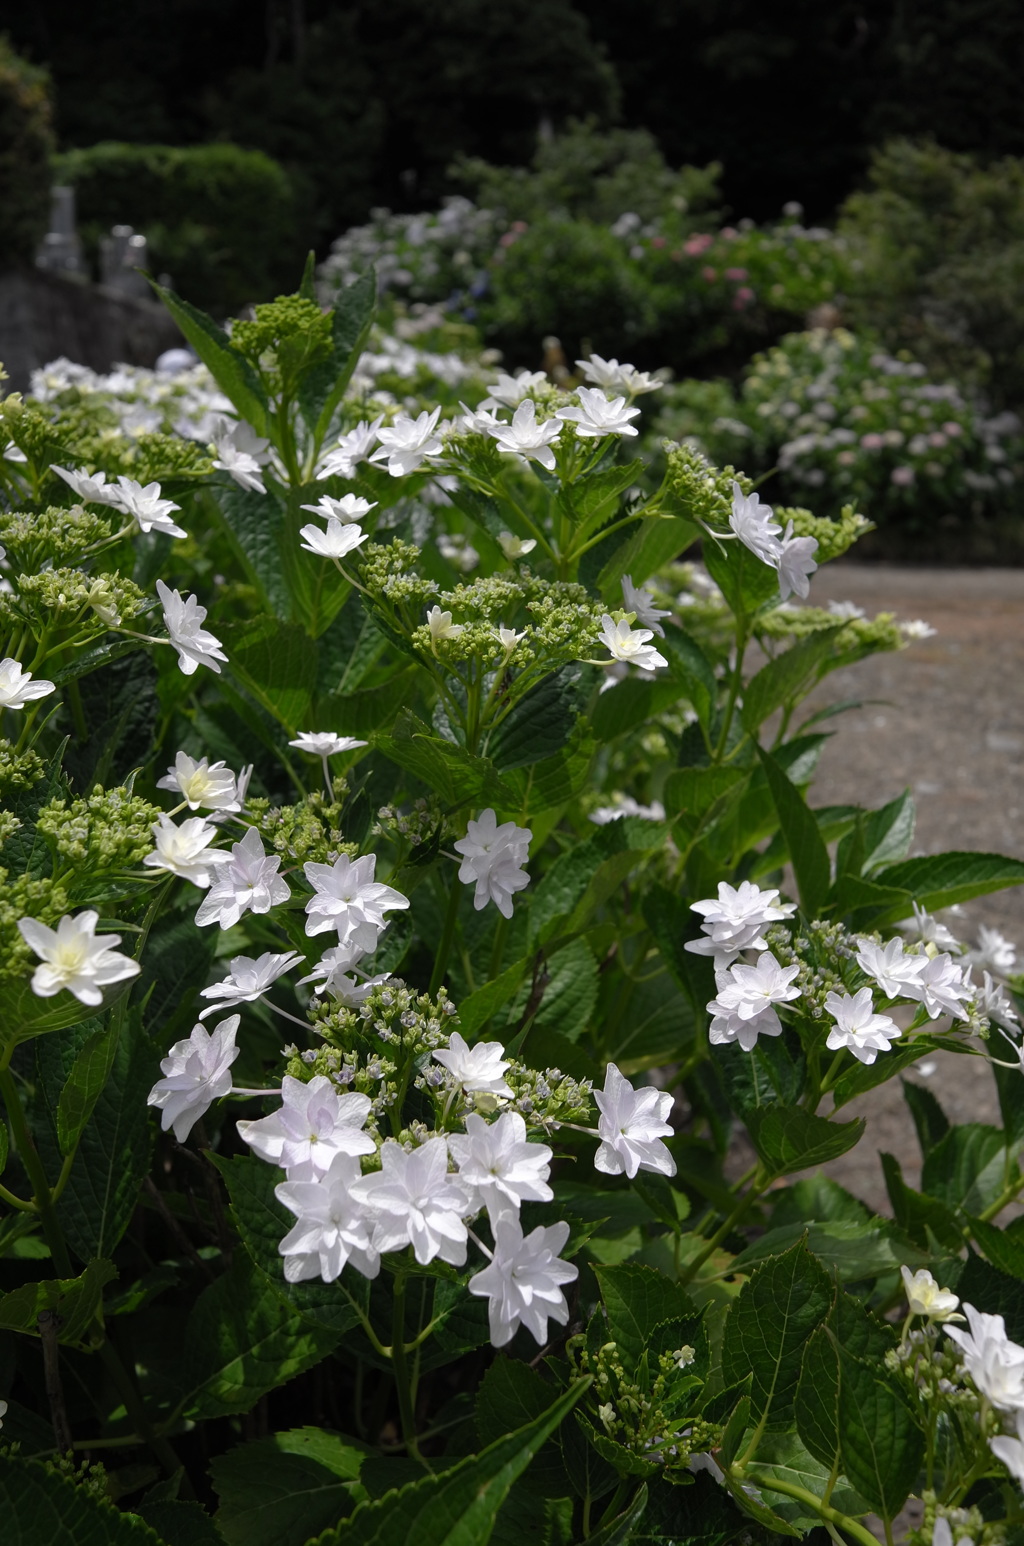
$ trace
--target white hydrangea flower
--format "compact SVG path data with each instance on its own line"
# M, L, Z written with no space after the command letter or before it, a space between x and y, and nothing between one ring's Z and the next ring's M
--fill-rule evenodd
M200 1012L200 1021L223 1009L245 1002L256 1002L285 973L303 959L298 952L280 953L267 952L256 958L237 956L230 960L228 977L203 989L199 996L216 1001Z
M333 448L326 453L316 471L317 480L321 480L334 476L348 479L353 477L356 466L368 458L371 448L376 444L383 419L382 414L372 422L362 421L351 430L341 435Z
M178 825L165 813L152 826L156 847L142 861L145 866L165 871L184 879L203 889L208 888L218 867L229 862L229 855L225 851L209 847L220 835L217 827L200 817L189 818Z
M637 666L639 669L652 672L659 667L666 667L668 663L665 657L647 642L653 637L652 630L644 628L633 631L625 619L615 622L609 613L601 616L601 642L607 647L613 659Z
M1003 935L999 930L981 925L978 932L978 942L976 948L967 951L964 957L965 962L976 966L997 976L1005 977L1013 971L1016 962L1017 950L1015 943Z
M486 1207L492 1222L510 1209L517 1212L523 1201L552 1201L554 1194L548 1183L552 1150L548 1146L527 1141L525 1120L517 1112L505 1112L492 1124L473 1112L465 1117L465 1134L449 1134L448 1145L473 1211Z
M509 1099L513 1093L503 1076L511 1064L503 1059L504 1049L499 1042L478 1043L471 1048L460 1033L455 1031L450 1034L448 1048L435 1050L432 1055L434 1059L448 1069L455 1084L467 1092L488 1094Z
M228 661L219 640L201 626L207 615L207 609L200 606L196 597L191 594L183 598L177 590L170 589L161 579L157 579L156 588L163 608L164 620L171 642L178 654L180 670L187 675L193 674L201 663L220 675L220 662Z
M751 1051L759 1034L780 1035L782 1027L775 1009L776 1004L790 1002L800 997L800 989L792 984L799 971L798 963L784 968L769 950L759 955L756 967L738 963L717 974L718 994L706 1007L713 1017L709 1033L710 1044L723 1044L738 1040L743 1050Z
M647 805L639 803L634 797L627 794L613 794L614 805L598 807L590 813L589 819L592 823L602 826L630 815L649 820L660 821L665 819L665 809L660 801L654 801Z
M488 1266L468 1280L469 1293L488 1300L491 1342L496 1347L506 1346L522 1323L542 1347L547 1340L549 1319L565 1326L570 1315L562 1288L578 1277L578 1268L559 1259L569 1237L569 1225L563 1222L537 1227L525 1238L517 1215L500 1216L494 1226L495 1248Z
M615 359L606 360L593 352L586 360L579 360L575 362L587 381L609 393L625 393L629 398L659 389L664 385L663 381L627 363L621 364Z
M920 904L913 902L913 918L900 921L896 926L916 937L924 945L934 944L938 949L961 953L963 949L962 943L947 926L931 914Z
M343 522L332 518L324 531L312 524L300 527L300 535L305 539L299 546L317 556L334 559L342 559L368 540L369 535L353 522Z
M809 579L818 567L815 557L818 549L818 540L813 537L797 537L793 535L793 524L790 520L779 544L775 559L775 565L778 571L781 600L785 601L793 594L805 599L809 593Z
M146 1103L161 1110L161 1125L163 1132L172 1129L178 1142L183 1143L191 1130L215 1101L229 1094L232 1088L231 1067L241 1050L234 1044L240 1017L236 1014L223 1021L210 1033L198 1022L188 1038L174 1044L160 1066L164 1077L153 1086Z
M603 1091L594 1090L594 1098L600 1112L597 1132L602 1141L595 1155L594 1163L597 1170L610 1175L625 1173L630 1180L642 1169L668 1176L676 1174L676 1164L662 1139L674 1131L667 1119L673 1103L671 1093L648 1086L635 1090L614 1063L608 1063Z
M1003 1316L980 1313L971 1305L965 1303L963 1307L969 1324L968 1332L946 1324L946 1333L961 1349L967 1373L977 1388L995 1407L1004 1412L1024 1412L1024 1349L1007 1337Z
M463 884L475 884L474 906L479 912L492 900L504 917L511 918L513 909L512 896L529 885L530 876L524 867L532 835L532 830L520 828L513 822L498 824L494 808L487 808L474 820L467 821L467 836L453 843L454 850L462 856L458 878Z
M201 926L217 921L222 929L233 927L245 912L266 913L273 907L288 900L290 893L287 883L277 872L281 863L280 855L266 855L260 834L256 828L250 827L230 851L230 862L219 867L217 875L196 915L196 923Z
M767 950L764 930L769 923L788 919L795 911L795 904L778 902L778 889L763 890L752 882L744 880L735 888L726 882L719 882L717 899L705 899L691 904L691 910L703 914L704 920L702 925L706 938L686 942L685 949L694 953L713 956L717 967L725 968L740 953L748 949Z
M271 461L270 440L258 436L248 423L241 421L231 424L223 418L216 421L211 439L216 455L212 466L225 471L244 489L262 494L266 493L261 470Z
M866 974L872 978L890 999L909 995L912 989L918 987L927 958L924 954L906 953L903 939L895 937L882 946L868 938L861 936L856 940L859 947L856 962Z
M363 953L373 950L385 925L384 912L392 910L406 910L410 901L395 889L374 880L376 855L366 855L354 860L342 855L332 865L308 862L304 865L304 873L316 893L306 903L306 933L312 936L333 929L337 930L340 944L354 943Z
M532 372L524 368L512 376L506 373L500 372L495 383L490 386L489 394L482 404L483 408L492 408L497 405L515 408L532 392L547 385L548 379L544 371Z
M516 535L503 530L499 535L498 540L505 557L510 561L527 556L537 545L536 539L523 539Z
M375 1278L379 1274L380 1256L372 1244L371 1224L362 1207L352 1196L352 1186L362 1176L358 1160L345 1152L337 1152L323 1176L314 1181L286 1181L275 1186L275 1197L296 1216L297 1222L281 1241L278 1249L284 1260L285 1280L292 1283L318 1277L328 1283L335 1281L349 1263L367 1278Z
M116 492L111 490L108 502L133 518L143 533L154 531L177 538L185 538L188 534L171 519L171 512L180 510L180 506L173 502L161 498L161 485L157 482L151 482L143 488L138 482L123 475L118 475Z
M56 691L56 684L46 679L34 678L32 673L24 670L14 657L6 657L0 661L0 709L22 710L29 701L36 701Z
M939 1324L953 1319L963 1320L963 1316L956 1313L960 1302L957 1296L947 1289L940 1288L932 1274L926 1269L920 1269L913 1273L905 1264L900 1269L908 1303L909 1313L924 1316Z
M336 734L332 732L300 732L297 738L289 741L288 745L317 757L327 757L366 746L366 741Z
M968 967L964 975L964 985L973 989L975 1011L1002 1025L1015 1025L1019 1018L1015 1007L1003 986L994 982L989 972L984 971L982 985L974 985L972 981L973 968Z
M82 1003L94 1007L101 1004L105 987L137 975L141 969L139 963L117 952L121 935L94 935L100 914L93 910L85 910L76 916L64 915L55 930L37 920L26 917L18 921L19 932L42 963L34 971L31 986L37 997L52 997L65 988Z
M735 480L732 485L733 501L730 517L730 526L735 534L744 545L765 563L775 565L779 547L778 538L783 528L774 520L772 507L761 505L757 492L745 496Z
M300 508L315 514L329 522L336 521L342 524L351 524L359 522L376 506L376 502L371 502L352 493L348 493L339 498L323 495L316 504L302 504Z
M381 428L376 432L380 445L369 457L370 462L387 461L387 471L393 476L406 476L416 471L428 457L435 456L443 451L443 442L436 432L440 411L440 405L429 413L425 410L414 420L407 414L399 414L389 428Z
M660 637L664 638L664 631L660 619L672 616L671 611L655 607L653 594L644 586L635 586L630 575L626 574L621 579L624 610L634 614L637 622L644 628L649 629Z
M457 1267L466 1261L468 1233L463 1216L468 1204L464 1192L448 1171L448 1149L444 1136L436 1136L409 1152L394 1140L386 1140L380 1150L381 1170L353 1182L350 1195L374 1216L373 1247L382 1254L400 1250L411 1244L417 1261L426 1266L437 1257Z
M963 1004L972 997L971 986L964 981L963 968L956 964L947 952L926 957L919 978L907 988L907 995L922 1002L933 1019L947 1014L956 1019L969 1018Z
M157 781L156 788L179 792L190 809L195 810L202 807L223 812L238 813L241 808L236 777L222 760L210 765L206 756L197 761L182 750L176 754L174 766L169 768L167 774Z
M640 414L640 410L634 407L627 407L625 396L616 396L609 400L605 393L598 388L581 387L577 390L578 406L569 406L559 409L554 417L576 425L576 434L581 438L601 438L614 434L636 437L639 430L629 422Z
M320 1074L307 1082L285 1075L282 1080L282 1105L268 1116L254 1120L241 1120L236 1125L241 1138L264 1160L285 1169L289 1180L309 1181L325 1175L336 1153L357 1156L376 1152L375 1139L363 1129L372 1109L371 1097L357 1092L340 1093L329 1078Z
M1005 1435L999 1435L990 1439L989 1444L994 1455L1004 1465L1020 1486L1024 1489L1024 1411L1015 1411L1016 1437ZM939 1537L939 1523L949 1523L944 1520L936 1522L933 1546L952 1546L951 1532L948 1539ZM955 1546L974 1546L974 1543L965 1537L958 1540Z
M106 484L106 473L102 471L91 474L51 464L50 471L58 475L72 490L83 503L103 504L108 506L116 502L116 489Z
M486 431L495 441L500 452L528 460L535 460L549 471L555 471L556 461L552 445L560 435L564 426L558 417L542 422L537 422L535 402L527 397L516 409L510 424L496 423Z
M901 1030L890 1017L875 1013L870 987L864 987L855 994L828 992L824 1006L835 1022L825 1043L829 1050L847 1049L862 1063L869 1066L876 1061L878 1052L890 1050L890 1043L901 1035Z
M429 609L426 615L426 620L431 636L432 645L436 647L437 643L444 639L457 636L463 632L463 625L453 624L451 612L443 610L436 605Z

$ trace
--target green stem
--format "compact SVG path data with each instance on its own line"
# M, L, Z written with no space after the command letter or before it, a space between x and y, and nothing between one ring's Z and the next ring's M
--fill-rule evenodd
M720 762L726 748L737 701L743 680L743 663L749 635L746 617L741 616L738 620L735 667L731 676L727 700L723 718L722 727L715 753L715 761Z
M52 1196L43 1166L25 1121L14 1078L8 1067L0 1071L0 1094L3 1098L17 1151L32 1185L35 1204L56 1270L61 1277L72 1278L75 1274L53 1207Z
M765 1485L772 1491L799 1501L812 1508L826 1524L831 1524L843 1530L864 1546L878 1546L877 1538L860 1522L824 1503L808 1490L773 1476Z
M1024 1173L1019 1178L1005 1189L979 1216L981 1221L988 1222L995 1218L1002 1210L1017 1198L1024 1186Z
M393 1303L392 1364L402 1435L408 1452L416 1459L420 1459L417 1442L415 1421L405 1343L405 1276L396 1276Z
M711 1237L703 1250L685 1268L679 1279L680 1284L684 1285L693 1280L699 1270L766 1189L770 1179L761 1174L755 1177L750 1189Z
M456 875L453 879L441 939L436 957L428 991L431 997L435 996L444 981L455 933L461 896L461 884Z

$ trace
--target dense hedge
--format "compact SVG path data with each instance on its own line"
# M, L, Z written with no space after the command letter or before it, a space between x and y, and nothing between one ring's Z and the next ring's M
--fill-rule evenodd
M88 250L94 250L100 236L116 223L129 223L149 238L152 270L169 272L176 287L196 299L197 303L224 314L265 298L286 285L302 258L302 233L296 230L295 196L285 170L265 154L224 143L188 148L106 142L88 148L72 150L57 158L57 178L75 186L81 230Z
M50 201L49 159L54 149L48 74L25 61L14 52L5 38L0 37L0 267L9 268L31 262L48 224Z

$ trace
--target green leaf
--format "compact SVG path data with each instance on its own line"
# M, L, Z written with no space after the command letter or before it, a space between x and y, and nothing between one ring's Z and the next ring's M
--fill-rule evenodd
M511 809L517 806L515 794L502 780L490 759L476 756L454 743L434 735L429 728L406 710L400 715L391 736L379 736L374 743L384 755L434 790L448 806L455 807L471 802Z
M916 819L916 811L912 793L908 790L884 806L867 814L864 821L864 858L862 873L868 875L873 871L904 859L912 842Z
M278 1433L257 1442L240 1445L213 1460L210 1470L219 1503L216 1520L222 1538L231 1546L300 1546L352 1511L358 1499L353 1488L368 1450L338 1436L313 1426Z
M158 1055L143 1034L135 1011L130 1011L125 1032L117 1041L110 1074L83 1129L75 1162L57 1206L57 1215L69 1246L84 1263L98 1256L111 1256L128 1226L150 1163L153 1135L146 1098L158 1074ZM50 1119L49 1130L40 1123L36 1136L43 1160L52 1179L60 1170L60 1151L56 1131L60 1097L79 1053L93 1029L87 1024L64 1036L40 1041L35 1052L40 1088Z
M381 729L409 701L414 687L415 673L413 668L401 670L388 680L374 687L360 691L332 693L316 700L315 717L318 722L331 724L337 733L364 738Z
M838 1421L839 1359L835 1342L825 1325L816 1328L808 1340L804 1351L794 1405L795 1422L800 1438L812 1456L831 1470L839 1448Z
M752 736L775 710L803 695L817 678L819 665L831 651L834 639L845 625L839 625L817 630L792 645L761 668L745 686L743 693L742 722Z
M668 661L668 674L679 684L690 701L702 725L709 727L717 702L717 683L712 666L698 643L679 625L666 621L663 626L664 632L659 648Z
M950 1124L940 1104L932 1092L924 1086L902 1080L903 1094L912 1116L923 1158L927 1155L930 1149L942 1139L949 1130Z
M231 1415L248 1411L261 1396L323 1360L338 1345L340 1334L289 1312L264 1276L245 1255L238 1254L229 1272L207 1287L193 1306L184 1333L185 1364L183 1413L196 1419Z
M661 824L637 818L626 817L601 827L589 838L555 860L533 895L530 912L530 944L543 943L555 937L558 932L575 933L582 929L591 913L606 900L629 873L642 861L644 854L658 848L663 842L664 828Z
M83 1340L91 1327L102 1298L103 1287L118 1275L112 1261L97 1259L90 1262L80 1277L66 1280L50 1279L36 1283L28 1283L0 1297L0 1327L33 1335L39 1335L38 1316L45 1311L54 1312L59 1318L58 1341L72 1345Z
M376 307L377 287L376 270L371 266L336 295L332 323L332 354L325 366L319 368L317 379L308 387L304 386L304 395L311 411L319 400L320 405L314 433L317 445L323 441L368 338Z
M696 1306L680 1286L654 1268L634 1263L625 1263L617 1266L596 1266L595 1270L608 1319L609 1339L616 1342L628 1366L637 1367L655 1329L662 1322L687 1318L696 1314Z
M523 1427L541 1417L549 1407L554 1393L551 1383L526 1363L499 1354L487 1370L477 1393L475 1411L479 1443L484 1446L499 1442L510 1430ZM549 1440L540 1448L520 1486L528 1486L530 1491L548 1497L562 1496L570 1489L560 1448L555 1440Z
M752 1374L751 1397L753 1415L759 1419L767 1413L769 1429L784 1426L791 1417L804 1346L814 1329L826 1319L832 1300L832 1289L824 1270L800 1242L757 1268L732 1305L727 1321L722 1356L722 1377L727 1385L738 1382L748 1373Z
M916 857L881 869L874 877L878 883L910 892L924 908L934 911L997 890L1024 883L1024 861L993 854L966 852L948 852L942 854Z
M294 625L276 623L271 619L263 618L252 624L232 625L222 629L231 669L236 678L264 709L294 735L308 718L316 685L317 667L317 648L304 629Z
M5 1169L9 1155L9 1137L6 1121L0 1119L0 1175L2 1175Z
M660 568L679 557L700 535L700 529L689 521L675 516L643 517L627 541L617 548L598 576L596 588L610 604L621 605L621 578L628 573L636 585L640 585Z
M644 465L642 460L638 459L628 463L614 463L562 487L557 496L558 505L573 525L579 528L578 537L586 537L599 529L616 509L620 495L640 480Z
M925 1154L922 1172L922 1190L954 1209L961 1208L969 1214L979 1216L1002 1192L1007 1180L1006 1138L1001 1129L981 1124L962 1124L952 1128Z
M973 1238L989 1262L1001 1272L1018 1279L1024 1279L1024 1240L995 1225L979 1219L971 1219L969 1223Z
M772 1489L773 1479L799 1487L819 1499L828 1495L831 1507L854 1517L867 1512L867 1505L853 1489L841 1483L830 1488L831 1463L827 1466L811 1455L795 1435L765 1435L759 1444L756 1459L748 1468L749 1475L773 1511L805 1534L821 1524L820 1515L808 1505Z
M1004 1316L1008 1337L1019 1342L1024 1340L1024 1284L1015 1276L984 1260L972 1250L968 1249L967 1260L953 1281L955 1268L961 1264L949 1262L945 1265L951 1285L964 1302L984 1307L986 1313Z
M761 1160L773 1176L779 1176L825 1164L852 1149L864 1133L866 1123L862 1118L852 1122L840 1123L810 1114L801 1108L772 1104L750 1111L746 1117L746 1124L755 1148Z
M955 1252L962 1248L963 1235L953 1210L937 1198L927 1196L910 1188L904 1181L898 1160L890 1154L881 1151L879 1155L895 1221L907 1237L923 1249L928 1248L932 1236L944 1247Z
M530 964L529 958L523 958L507 968L497 977L488 982L460 1002L458 1012L458 1025L465 1037L470 1040L493 1016L499 1009L513 998Z
M484 1546L490 1538L498 1510L513 1486L547 1438L555 1431L591 1382L583 1380L570 1387L541 1416L443 1473L427 1476L385 1496L382 1500L362 1504L351 1518L320 1537L317 1546Z
M233 485L229 487L206 490L202 500L204 506L224 529L247 577L259 591L268 609L282 621L291 616L291 602L282 561L282 551L285 538L286 508L273 486L264 495Z
M808 918L816 918L828 893L830 882L830 865L828 853L814 817L796 786L773 757L758 746L758 754L762 763L797 880L802 910Z
M951 1050L950 1044L918 1032L911 1040L904 1042L897 1041L891 1044L891 1050L878 1058L874 1064L866 1065L856 1062L841 1075L833 1089L833 1104L835 1110L900 1073L933 1050Z
M840 1461L847 1478L873 1509L890 1520L899 1512L916 1482L924 1456L925 1439L904 1396L891 1378L862 1360L850 1356L840 1347L840 1377L837 1407Z
M589 721L590 728L599 742L607 742L628 734L639 726L675 707L680 702L680 686L673 680L641 678L635 675L616 683L600 693L594 705Z
M210 371L219 386L241 415L261 437L268 435L268 401L259 378L249 361L233 347L226 332L207 315L169 290L150 280L151 284L187 340Z
M720 767L676 769L666 779L663 796L666 813L671 817L684 814L692 822L705 817L719 801L725 806L729 796L740 792L750 775L741 769Z
M554 1029L569 1042L576 1042L592 1021L599 994L599 975L597 963L584 939L576 938L549 957L544 966L545 984L534 1022L535 1029Z
M173 1499L145 1501L137 1509L139 1517L158 1534L166 1546L223 1546L223 1538L210 1515L196 1502Z
M587 1537L587 1546L623 1546L638 1539L635 1532L646 1511L649 1496L646 1482L641 1484L634 1497L624 1511Z
M0 1455L0 1515L3 1519L4 1546L165 1546L158 1535L135 1515L121 1512L96 1498L80 1486L40 1464Z
M928 1265L930 1259L927 1253L914 1247L887 1222L876 1219L872 1221L836 1220L822 1223L801 1221L771 1229L742 1252L731 1264L734 1271L746 1271L767 1257L783 1250L805 1236L807 1247L829 1272L843 1282L861 1282L884 1275L896 1273L902 1264L914 1267Z
M59 1098L56 1121L58 1143L63 1156L72 1153L111 1072L121 1030L121 1015L113 1014L106 1028L99 1029L90 1036L76 1058Z
M597 668L588 668L579 663L570 663L545 677L519 700L492 734L487 745L487 752L496 767L502 771L529 766L556 754L567 745L593 688Z
M719 587L734 614L749 616L757 612L763 604L778 595L778 579L774 568L764 563L739 540L730 540L720 542L710 538L703 545L703 560L710 576Z

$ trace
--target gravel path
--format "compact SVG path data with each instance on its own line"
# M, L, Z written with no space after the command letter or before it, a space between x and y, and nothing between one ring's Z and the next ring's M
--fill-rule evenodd
M939 570L841 563L830 565L812 581L811 601L850 600L869 612L892 611L901 619L923 618L937 630L934 637L912 643L905 651L878 656L827 678L811 700L816 706L856 698L866 704L829 723L838 731L824 752L811 798L816 805L849 803L877 807L911 787L919 810L913 854L954 849L990 851L1024 859L1024 569ZM898 1155L911 1186L919 1183L920 1155L898 1078L847 1109L868 1119L868 1132L852 1154L824 1168L876 1210L890 1212L877 1154L880 1148ZM945 1053L917 1066L910 1076L926 1082L953 1121L1000 1121L991 1076L984 1061ZM972 938L980 922L996 927L1024 948L1024 886L966 903L960 916L948 920L959 937Z

